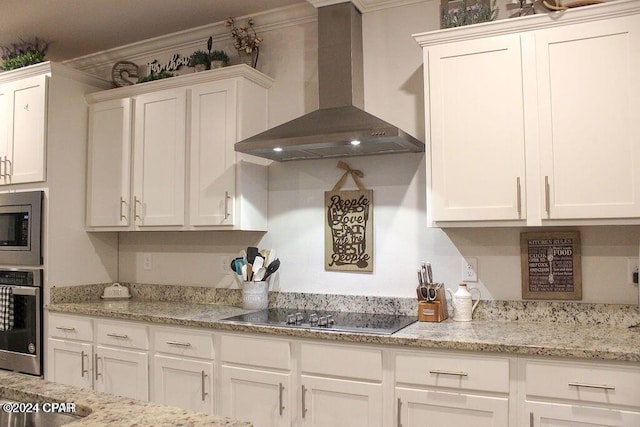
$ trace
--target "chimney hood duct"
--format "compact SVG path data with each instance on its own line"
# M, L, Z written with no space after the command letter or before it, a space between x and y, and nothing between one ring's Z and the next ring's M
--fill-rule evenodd
M235 144L235 151L280 161L408 152L423 152L425 148L423 143L395 126L364 111L363 55L362 50L362 25L360 13L351 2L346 2L318 8L318 47L319 109L249 138ZM351 141L360 141L357 145Z

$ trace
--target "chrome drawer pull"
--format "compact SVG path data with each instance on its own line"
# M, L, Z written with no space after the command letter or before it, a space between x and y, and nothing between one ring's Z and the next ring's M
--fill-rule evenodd
M615 390L615 386L604 385L592 384L573 382L568 383L568 385L572 387L593 388L597 389L610 390Z
M127 339L129 338L128 335L124 334L110 333L105 334L109 337L117 338L122 339Z
M166 344L171 345L183 347L191 347L191 343L187 342L186 343L173 341L166 341Z
M439 375L448 375L464 377L468 376L468 373L464 372L449 371L439 370L430 370L429 372L430 374Z
M56 329L68 332L72 332L76 331L76 329L72 327L58 326L57 325Z

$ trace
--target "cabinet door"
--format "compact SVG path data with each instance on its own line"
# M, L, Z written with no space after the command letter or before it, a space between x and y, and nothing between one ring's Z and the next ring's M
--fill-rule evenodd
M183 358L160 355L154 355L154 378L155 384L152 397L153 401L167 405L176 406L188 410L213 414L213 363Z
M83 343L49 338L48 342L46 358L47 362L45 371L48 380L53 382L75 386L90 389L93 387L93 368L92 364L93 358L93 346L89 343Z
M509 425L509 405L507 397L495 397L471 395L460 393L450 393L437 391L396 388L397 407L396 412L398 424L404 427L424 426L428 419L428 425L454 427L503 427Z
M21 80L6 86L7 94L10 98L8 130L8 153L6 159L3 156L5 176L9 179L4 182L10 184L44 181L45 175L46 105L48 76L39 76Z
M359 427L357 426L368 427L382 426L382 385L357 381L327 378L302 375L302 402L302 426L325 427L342 426Z
M521 421L521 425L528 425L531 427L564 427L568 426L575 427L636 427L640 425L640 412L633 412L625 410L601 408L554 403L550 403L526 402L526 410Z
M640 217L640 90L640 50L640 15L543 30L535 33L537 62L538 98L540 115L541 165L545 204L542 218L619 218Z
M6 180L4 175L5 173L5 168L2 160L9 155L8 139L9 137L8 132L9 110L9 97L4 86L0 86L0 185L5 184Z
M223 365L221 369L221 415L253 423L255 427L290 426L292 418L291 403L291 374L270 372L254 369L227 366Z
M196 226L234 225L235 221L235 153L233 145L236 141L236 81L219 81L193 87L191 95L191 143L190 166L190 224Z
M101 227L108 226L112 227L127 226L131 223L130 188L131 130L130 126L131 116L130 98L107 101L91 105L89 109L89 134L88 157L87 186L87 227Z
M135 98L134 143L134 195L133 208L135 224L139 227L152 226L184 226L185 161L186 117L186 89L176 89L142 95Z
M134 351L110 348L97 345L94 357L94 364L95 390L145 401L149 400L148 385L148 356L146 352Z
M505 35L436 46L428 48L429 116L431 144L431 206L434 221L480 220L516 220L525 218L525 189L523 101L523 87L520 40L518 35Z

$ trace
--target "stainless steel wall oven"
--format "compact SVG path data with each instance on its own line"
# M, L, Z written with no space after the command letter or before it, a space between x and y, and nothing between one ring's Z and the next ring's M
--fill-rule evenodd
M0 269L0 369L5 369L41 376L43 363L42 357L43 341L42 333L43 317L42 291L43 269Z

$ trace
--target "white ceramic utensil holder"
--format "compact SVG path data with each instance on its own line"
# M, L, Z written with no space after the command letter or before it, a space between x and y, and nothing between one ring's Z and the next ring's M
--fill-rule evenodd
M466 284L463 283L458 286L458 290L454 293L449 289L446 290L451 299L454 312L453 315L453 320L456 321L466 322L472 320L472 316L480 300L480 290L476 288L468 288ZM478 294L475 302L473 302L472 295L474 292Z
M269 285L268 281L246 281L242 283L243 308L257 310L268 308L269 298L268 293L269 289Z

